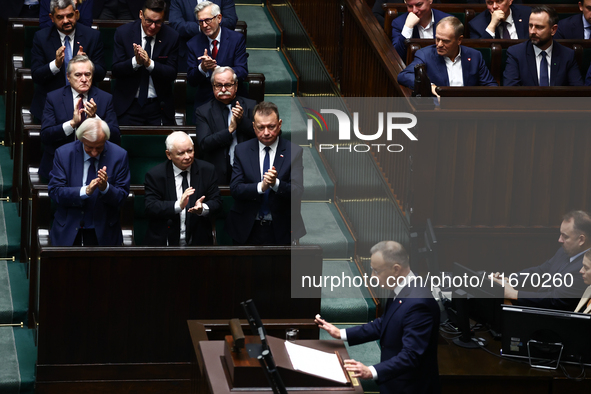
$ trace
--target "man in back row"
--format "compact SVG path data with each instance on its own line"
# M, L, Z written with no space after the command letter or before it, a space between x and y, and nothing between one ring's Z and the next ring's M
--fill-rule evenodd
M481 54L477 50L460 45L463 38L464 25L456 18L452 16L441 19L437 25L436 44L423 48L416 52L413 62L398 74L398 82L414 90L415 71L415 65L422 63L426 65L428 76L431 82L433 94L437 95L434 90L439 86L498 86L485 64Z
M524 282L525 275L538 275L543 282L543 275L550 276L550 282L551 288L542 288L537 291L528 291L527 289L513 288L508 282L504 283L505 298L511 299L518 305L570 311L574 310L586 287L579 272L582 266L583 256L591 247L591 217L586 211L571 211L563 216L563 220L560 227L560 235L558 240L562 245L552 258L541 265L525 269L517 273L520 284ZM562 286L554 286L554 279L561 279ZM568 275L572 275L572 285L568 285ZM500 279L500 273L495 273L495 278ZM528 279L525 284L532 284ZM507 281L508 275L504 274Z
M512 0L486 0L487 11L481 12L469 22L470 34L470 39L523 39L528 38L528 34L529 16L531 11L530 7L519 5L514 5Z
M547 6L537 6L532 9L529 21L529 40L519 44L511 46L507 51L507 62L503 76L504 86L582 86L583 82L580 70L575 58L573 50L554 41L553 37L557 30L558 15L554 9Z
M431 8L432 0L405 0L408 12L402 14L392 21L392 44L402 60L406 63L406 55L407 51L405 43L405 39L416 38L427 39L435 37L436 31L436 26L440 20L450 15L438 10Z

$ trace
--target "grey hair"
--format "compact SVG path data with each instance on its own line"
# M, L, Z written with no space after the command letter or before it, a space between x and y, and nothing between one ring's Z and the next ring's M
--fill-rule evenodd
M55 13L56 8L60 10L67 8L68 6L72 6L75 11L77 9L75 0L51 0L50 5L50 12L53 16Z
M227 71L231 71L233 74L233 82L235 83L239 82L236 74L232 68L228 66L218 66L220 67L216 67L212 73L211 78L211 84L213 85L215 81L215 76L221 73L223 73Z
M189 139L192 145L194 146L194 144L192 138L186 133L182 131L174 131L168 136L167 137L165 142L166 148L168 151L172 151L174 147L174 144L178 141L181 136L183 136Z
M108 125L105 121L95 117L96 118L88 118L80 125L76 131L76 136L78 140L84 139L90 142L94 142L98 140L98 131L101 130L105 135L107 140L111 139L110 138L110 129Z
M390 267L397 263L404 268L409 268L409 256L407 252L403 246L399 243L395 241L381 241L372 247L370 251L371 255L380 252L385 263Z
M72 57L68 64L67 68L67 72L68 76L71 72L71 69L73 64L78 63L88 62L90 63L93 75L94 75L95 68L94 64L87 55L77 55L73 57Z
M211 6L211 12L213 17L220 15L221 11L219 6L216 4L209 1L205 1L200 3L195 7L194 12L194 13L197 18L198 13L204 9L210 6Z

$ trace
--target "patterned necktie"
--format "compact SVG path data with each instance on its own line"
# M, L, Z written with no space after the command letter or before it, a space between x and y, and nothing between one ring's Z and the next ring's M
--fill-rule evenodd
M546 57L547 57L547 53L544 51L541 52L540 73L539 86L549 86L548 65Z
M269 212L268 200L269 198L270 188L265 191L263 195L263 202L259 211L259 216L262 220ZM271 147L266 146L264 149L266 153L264 158L263 165L263 176L270 168L270 156L269 152Z
M146 104L148 96L149 80L149 73L147 69L141 67L140 72L142 73L140 81L140 88L138 96L138 104L143 107ZM146 43L144 49L147 53L151 59L151 42L154 37L147 36L145 37Z
M66 77L66 85L70 84L68 79L67 76L67 68L68 64L72 57L72 49L70 43L70 38L69 36L65 36L65 40L64 63L63 65Z
M216 59L218 52L218 45L217 47L218 42L217 40L213 40L212 43L212 56L210 56L214 59Z
M77 97L79 98L78 104L77 107L78 110L83 109L84 109L84 95L80 93ZM81 122L84 122L86 119L86 113L87 112L83 111L81 113Z

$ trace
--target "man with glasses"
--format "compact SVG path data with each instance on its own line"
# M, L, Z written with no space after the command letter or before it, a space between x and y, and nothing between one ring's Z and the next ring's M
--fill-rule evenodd
M140 19L117 28L114 39L113 68L112 73L116 80L114 92L114 103L120 125L174 125L174 102L172 92L172 83L177 76L178 33L163 23L167 4L162 0L147 0L139 14Z
M64 86L68 83L66 73L68 63L74 56L83 54L88 56L93 61L95 68L94 79L97 83L103 80L106 73L103 60L103 45L99 32L81 24L78 24L79 12L76 8L76 0L52 0L50 4L52 26L37 31L34 36L31 52L31 72L32 78L35 83L35 91L30 109L31 113L38 119L42 118L47 93Z
M228 185L231 179L235 145L255 137L253 126L253 110L257 102L237 95L237 88L238 78L231 67L217 67L212 74L211 81L215 98L198 108L196 112L196 132L199 148L200 158L214 165L216 169L219 185Z
M170 25L178 32L180 37L179 56L179 72L187 72L187 41L200 33L199 23L194 12L195 6L201 1L195 0L172 0L170 4L170 12L169 17ZM216 4L220 7L223 18L221 25L233 31L238 21L234 0L214 0L211 2Z
M239 94L241 90L240 83L245 79L248 73L245 38L243 34L234 31L221 26L222 18L219 6L208 1L204 1L195 7L195 14L200 25L201 32L187 42L188 56L188 62L187 79L190 84L198 87L195 98L194 105L195 109L213 99L213 94L210 84L211 73L218 66L231 66L238 78L239 84Z
M51 92L47 95L47 100L44 109L41 130L41 137L44 149L38 173L43 177L48 179L53 165L54 152L59 147L75 140L75 131L86 118L96 118L104 120L108 124L112 143L120 144L120 132L113 104L112 96L93 85L94 65L86 55L78 55L71 59L67 68L67 77L70 85Z

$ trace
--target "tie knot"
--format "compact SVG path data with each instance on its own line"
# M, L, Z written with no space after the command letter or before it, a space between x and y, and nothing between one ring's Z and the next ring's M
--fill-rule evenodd
M96 158L92 157L90 157L89 160L90 165L93 166L94 166L97 160Z
M541 54L542 58L544 58L548 55L547 54L543 49L540 54Z
M84 94L80 93L81 94L78 94L77 98L84 99Z
M185 170L186 171L182 171L180 174L184 180L185 178L186 180L188 172Z
M145 39L148 44L150 44L153 38L152 36L145 36Z
M213 40L212 43L212 44L214 47L217 46L218 42L217 40Z
M269 152L271 148L268 146L267 145L264 149L266 153L270 153Z
M70 38L67 34L64 39L66 43L69 43L70 39Z

